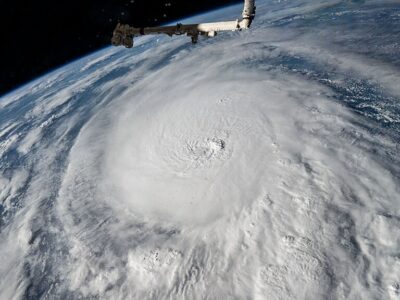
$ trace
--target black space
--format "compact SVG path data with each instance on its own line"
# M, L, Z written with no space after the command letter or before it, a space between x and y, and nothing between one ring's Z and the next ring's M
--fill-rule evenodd
M113 29L118 21L140 27L157 25L209 10L217 7L224 6L238 2L238 0L116 0L37 0L13 0L0 2L0 35L1 39L0 72L0 95L10 91L23 84L64 64L110 44L110 40Z

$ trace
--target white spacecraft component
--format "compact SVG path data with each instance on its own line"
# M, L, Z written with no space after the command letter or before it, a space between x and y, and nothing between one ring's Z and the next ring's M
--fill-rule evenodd
M124 46L127 48L133 48L133 39L138 36L156 34L166 34L170 36L187 34L187 36L191 37L192 43L197 43L199 35L204 35L210 37L212 37L216 35L218 31L235 31L249 28L255 16L255 0L244 0L244 7L241 20L220 22L195 24L189 24L185 25L180 23L174 26L149 27L143 28L136 28L126 25L118 23L114 31L111 41L113 46Z

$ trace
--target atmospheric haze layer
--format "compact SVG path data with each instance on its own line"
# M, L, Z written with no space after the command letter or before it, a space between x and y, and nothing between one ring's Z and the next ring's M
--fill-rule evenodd
M399 53L400 5L397 1L258 1L257 16L250 31L223 33L212 39L202 39L194 46L186 38L157 36L138 39L133 49L108 48L59 69L0 99L0 288L0 299L386 299L400 299L400 57ZM240 16L242 3L193 18L184 22L230 20Z

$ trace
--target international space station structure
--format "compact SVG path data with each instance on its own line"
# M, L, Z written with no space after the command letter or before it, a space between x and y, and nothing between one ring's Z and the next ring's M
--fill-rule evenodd
M255 0L244 0L244 7L241 20L195 24L183 24L179 23L173 26L149 27L143 28L137 28L124 24L117 24L111 41L113 46L124 46L127 48L133 48L133 38L144 35L165 34L170 36L187 34L187 36L191 37L192 43L196 43L200 35L211 37L216 36L218 31L235 31L249 28L255 16Z

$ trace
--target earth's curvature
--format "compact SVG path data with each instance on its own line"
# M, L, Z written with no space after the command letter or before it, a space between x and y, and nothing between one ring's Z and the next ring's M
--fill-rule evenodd
M188 38L148 37L137 39L134 49L108 48L66 66L0 99L0 299L380 299L400 299L400 279L400 4L396 1L259 1L257 5L257 16L250 31L224 33L193 46ZM238 18L242 8L240 4L197 17L198 21L228 20Z

